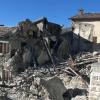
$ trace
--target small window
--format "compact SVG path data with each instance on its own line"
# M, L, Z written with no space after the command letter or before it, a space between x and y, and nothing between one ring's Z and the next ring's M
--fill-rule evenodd
M0 43L0 53L2 53L2 43Z
M95 36L93 36L93 43L97 43L97 37Z
M5 55L7 48L6 47L6 43L2 44L4 45L4 51L3 51Z
M4 42L0 42L0 54L4 54L9 53L9 43Z

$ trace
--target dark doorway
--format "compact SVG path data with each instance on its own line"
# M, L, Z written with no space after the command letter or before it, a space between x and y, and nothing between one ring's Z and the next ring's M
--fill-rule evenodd
M21 44L21 48L25 47L27 44L26 42L22 42Z

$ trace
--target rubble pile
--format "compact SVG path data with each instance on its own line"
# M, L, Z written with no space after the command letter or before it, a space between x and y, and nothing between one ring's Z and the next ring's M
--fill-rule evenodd
M12 78L10 80L6 81L4 81L4 86L1 85L0 93L0 97L4 98L8 98L12 100L78 100L79 99L83 100L87 100L88 92L88 88L86 84L85 83L82 78L72 73L73 74L69 74L66 70L67 67L68 69L67 63L65 66L65 64L63 65L58 65L55 69L54 71L52 67L49 67L49 69L46 67L42 67L38 69L34 69L33 67L28 67L30 68L25 69L25 71L18 74L12 74ZM87 71L87 75L86 73L84 73L86 70L86 68L82 66L81 71L79 68L79 72L83 72L84 76L86 74L87 76L90 72L91 71ZM3 100L7 100L9 99L5 99ZM2 85L2 80L1 83ZM84 70L84 72L83 71L82 70Z
M0 76L1 76L0 89L0 98L4 98L1 100L81 100L88 100L89 84L91 70L91 66L90 64L98 61L98 56L95 56L90 53L85 55L83 54L79 56L75 56L77 57L73 60L73 59L70 55L70 58L65 62L60 63L54 67L51 66L53 65L47 65L35 67L32 67L24 68L24 70L21 70L21 67L23 68L21 64L20 58L18 54L16 53L12 58L8 57L10 58L5 57L1 59L1 72ZM4 75L2 71L6 70ZM16 67L16 63L17 65L18 66L20 67ZM21 66L19 66L20 63ZM18 58L20 59L15 59ZM4 78L5 77L7 78Z
M16 76L12 76L12 80L8 80L8 82L5 81L4 87L1 88L0 96L10 98L12 100L50 100L48 99L47 99L48 93L46 89L40 85L40 78L38 77L34 77L33 70L30 70L31 69L27 70L24 72ZM9 86L10 87L5 87L5 86ZM32 71L32 73L30 72ZM46 99L43 99L44 98Z
M90 64L98 61L99 55L97 52L91 53L82 53L75 55L77 54L72 51L73 50L72 46L73 34L72 35L70 31L69 37L68 35L61 35L61 26L53 23L48 22L46 18L43 18L43 19L33 22L28 19L19 23L18 26L14 32L8 35L10 36L6 36L6 39L8 38L10 42L11 48L10 52L4 56L0 58L0 98L2 98L2 100L88 100L88 94L89 90L88 89L90 82L91 65ZM70 40L67 39L70 38Z

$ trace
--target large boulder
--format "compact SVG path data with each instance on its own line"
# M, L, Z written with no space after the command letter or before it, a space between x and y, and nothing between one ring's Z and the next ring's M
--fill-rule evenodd
M50 99L55 100L64 100L63 95L65 93L66 89L64 85L61 80L57 77L54 77L48 80L41 79L40 84L41 84L46 88L49 93L50 97Z
M37 59L39 65L40 63L40 65L45 63L49 61L49 57L46 51L44 50L42 50L40 55Z
M24 52L22 58L23 56L23 63L25 66L26 67L30 66L32 54L30 50L27 48L25 48Z
M69 56L69 48L67 40L63 39L63 40L59 46L57 52L58 57L63 59L67 59Z

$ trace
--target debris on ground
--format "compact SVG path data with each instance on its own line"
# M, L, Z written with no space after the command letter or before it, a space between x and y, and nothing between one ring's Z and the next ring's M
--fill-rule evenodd
M1 78L0 89L0 97L4 98L8 98L12 100L81 100L88 100L89 84L89 80L90 76L89 76L91 72L90 68L92 67L89 65L94 62L90 62L92 61L90 60L94 58L88 59L87 57L89 63L84 62L83 57L80 61L76 59L80 64L77 64L77 62L73 63L76 65L72 66L71 65L70 63L68 66L68 63L60 63L60 64L56 66L55 70L53 70L53 67L41 67L37 69L38 68L34 69L33 67L24 68L26 69L22 72L18 73L15 70L16 74L12 73L11 77L7 80L3 79L4 83L2 83L2 79ZM96 59L94 59L94 61L95 63ZM5 77L6 75L6 70L5 72ZM7 100L9 99L5 99L3 100ZM85 57L84 59L86 59ZM67 62L69 62L68 60ZM87 82L87 86L86 84ZM8 76L9 78L9 75Z
M19 23L18 26L14 32L5 37L7 38L10 37L9 39L11 43L11 48L10 52L0 57L0 100L88 100L89 92L90 79L91 69L91 64L99 61L100 59L100 53L96 51L92 53L91 52L87 52L75 53L72 51L73 49L70 45L71 42L72 44L72 35L74 34L69 34L71 39L70 41L66 40L70 37L65 38L64 36L60 34L61 32L61 26L53 23L48 22L46 18L44 18L38 21L34 22L33 22L28 19ZM41 23L43 24L41 27ZM3 38L6 36L2 37Z

